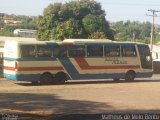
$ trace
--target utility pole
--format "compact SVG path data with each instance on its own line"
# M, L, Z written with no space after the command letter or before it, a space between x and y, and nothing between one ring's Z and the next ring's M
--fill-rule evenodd
M148 15L146 16L151 16L152 17L152 21L151 34L151 41L150 39L151 50L152 52L153 46L153 39L154 27L154 23L155 17L158 17L156 13L156 12L160 12L160 11L155 10L151 9L150 9L147 11L152 12L152 15Z

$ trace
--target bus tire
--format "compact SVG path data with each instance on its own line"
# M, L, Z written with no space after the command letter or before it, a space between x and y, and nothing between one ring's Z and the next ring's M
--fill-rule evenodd
M40 82L42 84L48 84L53 82L53 78L52 74L49 73L45 73L41 75Z
M64 84L65 82L66 80L67 82L67 75L63 72L59 72L61 73L57 73L55 76L54 81L55 84Z
M119 82L121 80L119 78L115 78L113 79L115 82Z
M128 71L125 76L125 81L134 81L135 77L135 72L133 71Z
M40 83L37 81L32 81L32 85L38 85Z

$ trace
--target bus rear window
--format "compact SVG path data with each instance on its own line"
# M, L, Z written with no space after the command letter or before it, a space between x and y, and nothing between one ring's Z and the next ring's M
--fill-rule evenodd
M36 53L35 55L35 45L22 45L21 48L21 57L26 58L31 57L35 57Z

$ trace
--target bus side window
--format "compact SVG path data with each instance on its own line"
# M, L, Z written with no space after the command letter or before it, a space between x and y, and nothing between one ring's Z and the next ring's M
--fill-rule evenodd
M92 57L98 57L103 56L103 46L87 46L87 56Z
M50 46L44 45L38 45L37 48L37 57L51 57L52 55L52 51Z
M137 55L136 51L135 46L124 45L124 47L123 45L121 50L122 52L122 56L125 57L133 57L137 56Z
M73 46L69 47L69 57L84 57L85 55L85 46Z
M21 57L26 58L31 57L35 57L36 53L35 55L35 45L21 45Z
M59 47L54 47L53 50L53 56L58 57L67 57L67 48L64 46L57 46Z
M115 46L111 45L107 45L106 47L105 45L105 56L108 57L116 57L120 56L120 46L113 45Z

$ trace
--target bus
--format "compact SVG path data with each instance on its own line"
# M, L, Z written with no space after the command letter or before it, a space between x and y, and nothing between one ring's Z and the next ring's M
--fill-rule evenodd
M127 81L132 81L136 78L152 77L152 59L148 45L146 44L127 42L118 42L105 40L79 39L67 39L61 42L41 41L25 42L27 41L6 41L4 49L4 77L8 79L22 81L29 81L33 83L43 83L41 84L60 83L60 84L70 79L75 80L100 79L112 79L116 81L123 79Z

